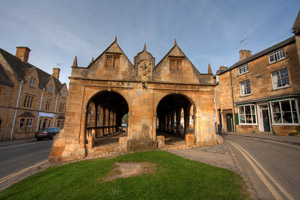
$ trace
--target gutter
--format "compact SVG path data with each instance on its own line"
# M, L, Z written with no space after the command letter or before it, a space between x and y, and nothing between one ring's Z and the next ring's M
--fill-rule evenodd
M234 103L235 105L234 100L233 86L232 79L232 72L230 69L230 74L231 86L232 98L233 112L233 118L234 132L236 132L236 127L235 118L235 114Z
M17 100L15 108L14 116L11 130L10 139L11 140L13 140L14 127L15 127L16 116L18 108L19 101L22 89L22 86L24 82L25 81L21 80L19 91Z

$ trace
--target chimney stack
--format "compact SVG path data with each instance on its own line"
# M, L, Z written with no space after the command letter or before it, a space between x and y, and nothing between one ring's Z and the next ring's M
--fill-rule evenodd
M17 48L16 53L16 57L18 57L22 62L27 63L28 63L29 55L31 50L27 47L15 47Z
M60 68L53 68L53 71L52 76L59 80L60 70Z
M240 59L240 61L245 59L251 56L252 54L253 53L249 50L243 50L243 49L239 51Z

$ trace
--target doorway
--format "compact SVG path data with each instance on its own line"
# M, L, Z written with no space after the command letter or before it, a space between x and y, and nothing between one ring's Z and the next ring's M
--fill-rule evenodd
M259 106L258 104L259 118L259 131L264 132L268 132L272 131L270 129L270 122L269 111L268 104L260 104Z
M233 132L233 114L226 114L226 119L227 131L229 132Z

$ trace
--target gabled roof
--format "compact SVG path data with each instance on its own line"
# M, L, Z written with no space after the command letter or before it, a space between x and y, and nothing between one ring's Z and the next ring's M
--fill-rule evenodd
M293 32L294 31L297 29L300 29L300 9L298 13L298 14L292 28Z
M7 75L0 62L0 84L6 85L8 86L12 86L13 88L14 84L11 80Z
M63 85L59 80L53 77L51 75L44 71L38 68L31 64L22 62L20 59L6 51L0 48L0 53L6 61L13 72L17 78L21 80L26 81L25 78L26 74L33 69L36 69L39 79L39 87L42 88L46 88L46 84L50 81L51 78L53 78L55 83L56 93L59 92ZM11 81L9 77L4 70L2 65L0 63L0 83L12 86L14 86L13 82Z
M293 36L283 41L268 48L247 58L240 61L236 63L227 69L219 73L222 74L233 69L249 62L263 56L287 45L295 42L295 37Z

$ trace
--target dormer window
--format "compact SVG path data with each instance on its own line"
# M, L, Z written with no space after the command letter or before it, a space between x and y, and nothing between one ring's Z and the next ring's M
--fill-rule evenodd
M65 91L62 91L62 97L65 98Z
M249 69L248 64L245 64L239 67L239 75L249 72Z
M31 76L29 83L30 88L31 87L35 87L35 81L36 79L32 77Z
M285 54L284 49L280 49L280 50L275 51L269 54L269 62L270 64L283 59L285 58Z
M106 56L106 60L105 67L108 68L118 68L120 64L120 55L108 55Z
M52 93L53 86L51 85L49 85L48 92L51 93Z

